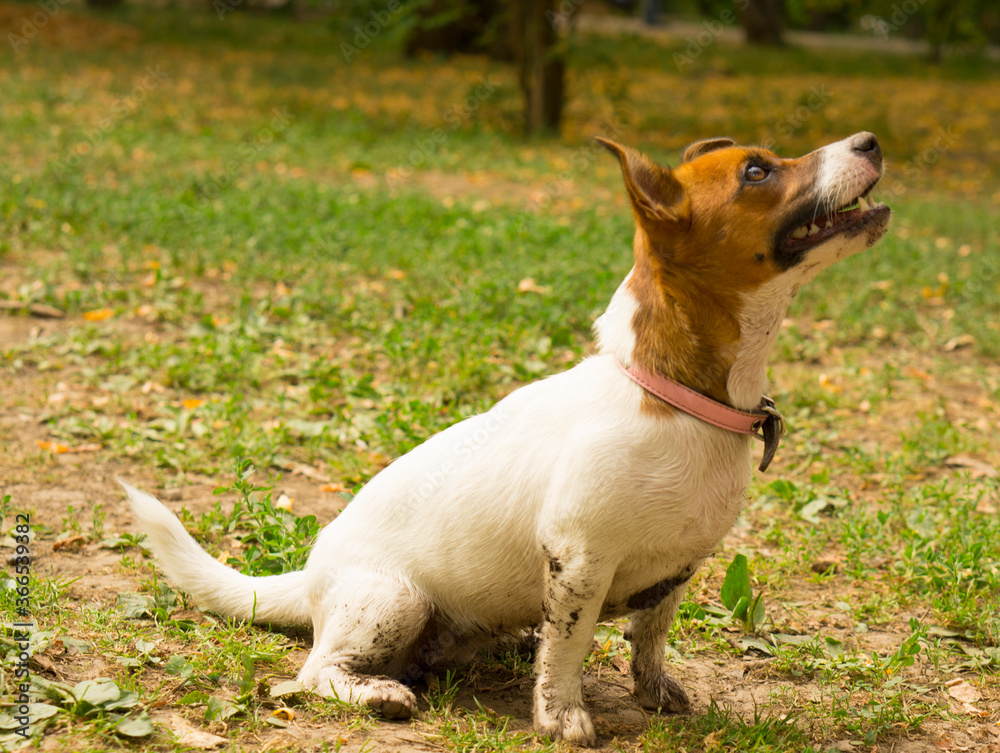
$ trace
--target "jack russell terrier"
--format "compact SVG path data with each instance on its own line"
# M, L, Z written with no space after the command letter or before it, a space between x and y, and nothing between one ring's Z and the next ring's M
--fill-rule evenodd
M688 581L741 514L751 470L752 436L765 441L762 471L773 456L784 422L766 397L766 363L788 306L802 284L833 263L870 247L886 232L891 211L866 199L884 170L878 141L872 133L859 133L797 159L782 159L771 151L718 138L691 144L675 169L661 167L629 147L598 139L619 160L636 224L633 267L596 324L598 352L570 370L522 387L484 413L464 420L429 439L376 475L318 537L304 571L252 578L218 563L191 538L174 515L154 498L122 482L149 546L172 583L218 614L263 623L312 624L315 642L298 679L319 694L373 707L388 718L408 718L417 706L414 694L404 682L429 666L461 661L490 640L538 629L534 722L539 734L593 746L597 734L582 697L583 667L598 621L628 615L635 695L642 707L675 713L692 708L685 692L666 670L665 640Z

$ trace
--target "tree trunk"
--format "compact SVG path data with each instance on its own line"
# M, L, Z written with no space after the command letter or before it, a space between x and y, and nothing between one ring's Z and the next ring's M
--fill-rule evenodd
M749 0L740 12L740 20L745 32L746 40L748 44L770 45L775 46L783 44L782 30L783 24L783 9L781 0Z
M521 88L524 95L525 130L528 135L543 132L554 134L558 132L564 100L565 63L557 46L559 42L555 26L557 16L555 0L514 0L510 6L511 24L511 44L519 71Z

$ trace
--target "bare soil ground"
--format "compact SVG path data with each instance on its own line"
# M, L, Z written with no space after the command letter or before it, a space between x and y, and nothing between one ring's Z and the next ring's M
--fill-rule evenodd
M118 474L159 493L175 511L185 507L197 516L213 507L215 479L187 478L182 485L159 491L150 470L121 459L106 459L103 455L41 452L38 444L49 439L43 423L49 398L59 381L71 381L72 374L62 370L24 375L0 374L0 392L8 397L0 404L0 476L17 509L31 510L33 524L44 528L35 548L39 572L73 581L65 596L72 602L113 610L118 594L138 590L148 572L123 569L120 555L83 538L57 540L43 531L63 531L68 507L85 520L96 503L104 504L106 532L137 532L114 478ZM800 680L770 670L767 659L704 651L674 666L674 674L692 694L697 714L705 712L711 698L749 720L761 706L777 703L791 711L819 700L821 689L813 679ZM312 720L306 713L286 729L238 742L248 750L315 749L324 742L343 741L341 750L418 751L443 749L436 739L438 727L417 717L409 723L374 721L360 726ZM908 632L904 621L859 634L835 604L862 593L867 584L836 579L823 584L805 582L784 602L797 604L793 611L779 607L770 616L787 630L822 631L857 648L891 653ZM634 703L625 664L594 663L585 674L585 697L595 717L601 750L635 750L652 717ZM474 709L478 706L514 719L512 730L530 732L532 679L495 662L480 661L464 669L456 706ZM876 746L873 750L915 753L945 750L1000 751L1000 727L989 718L931 719L918 732ZM980 410L987 393L980 384L961 381L951 384L934 383L931 390L899 396L898 409L883 413L879 425L867 427L872 441L895 442L914 412L944 399L951 408L971 417ZM101 655L71 656L55 647L42 656L36 669L50 678L71 682L121 673L121 669ZM279 487L295 500L298 514L314 514L323 522L335 517L344 500L310 479L288 474ZM0 316L0 339L13 343L35 335L40 327L50 330L74 326L70 321ZM304 660L310 645L309 635L289 633L289 678ZM790 379L817 379L836 359L829 355L818 363L796 364L785 372ZM178 731L199 722L180 717L176 706L150 710L154 720ZM754 520L746 520L731 533L725 548L754 547ZM694 583L692 596L718 594L719 568L713 574ZM46 736L45 750L71 750L74 743ZM182 654L190 648L175 642L162 650ZM858 479L858 493L878 487L869 480ZM828 743L839 750L853 750L848 739ZM190 609L181 615L202 622L206 615ZM1000 708L1000 698L991 697L981 706ZM209 730L224 733L225 724L214 723ZM827 554L838 557L835 546Z

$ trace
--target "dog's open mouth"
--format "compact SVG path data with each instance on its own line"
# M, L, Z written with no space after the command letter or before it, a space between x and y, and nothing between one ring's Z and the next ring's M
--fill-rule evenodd
M790 251L800 252L820 244L839 234L855 235L879 220L886 220L890 210L884 203L871 200L869 194L871 186L865 192L835 211L820 215L796 227L784 237L783 245Z

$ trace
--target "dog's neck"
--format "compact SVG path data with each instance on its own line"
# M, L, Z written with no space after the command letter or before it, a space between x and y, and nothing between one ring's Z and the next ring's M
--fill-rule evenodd
M744 410L756 408L767 388L767 360L776 341L782 320L794 293L786 284L768 283L749 294L735 295L708 289L698 275L665 268L637 249L636 264L614 295L606 311L595 323L599 352L613 355L624 365L634 364L672 379L714 399Z

